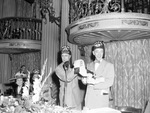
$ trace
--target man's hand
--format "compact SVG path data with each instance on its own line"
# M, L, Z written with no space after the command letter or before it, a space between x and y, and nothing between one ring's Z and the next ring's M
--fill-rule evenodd
M93 74L89 73L88 72L87 80L87 84L95 84L96 80L95 82L95 78L93 78Z

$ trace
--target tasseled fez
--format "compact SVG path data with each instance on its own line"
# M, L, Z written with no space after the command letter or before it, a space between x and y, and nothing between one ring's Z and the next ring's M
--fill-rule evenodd
M66 46L62 46L61 50L61 54L65 53L71 55L71 52L70 47L65 45Z
M93 51L98 48L100 48L104 50L104 45L103 41L99 41L95 42L92 48L92 52Z

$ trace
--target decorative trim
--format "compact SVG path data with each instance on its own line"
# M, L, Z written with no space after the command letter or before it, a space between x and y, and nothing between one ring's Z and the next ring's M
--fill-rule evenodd
M60 21L61 19L59 15L59 17L55 17L55 10L53 6L53 0L38 0L38 1L40 5L40 10L42 18L43 19L45 20L45 25L47 23L47 19L46 14L48 13L49 18L49 22L54 23L60 27Z
M84 46L85 45L89 45L95 42L96 41L102 41L107 42L127 40L140 39L145 39L150 37L150 16L146 14L134 13L109 13L105 14L98 15L92 16L90 16L86 18L76 21L69 25L66 29L66 31L68 35L68 39L71 43Z

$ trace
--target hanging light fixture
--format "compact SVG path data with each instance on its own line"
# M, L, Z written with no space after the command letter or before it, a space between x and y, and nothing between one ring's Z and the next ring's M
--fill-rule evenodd
M47 23L47 19L46 14L48 14L49 20L49 22L53 23L57 23L55 24L58 25L60 28L60 17L55 17L55 9L53 7L53 0L38 0L38 1L40 5L40 10L42 17L43 20L44 18L45 22L46 23Z

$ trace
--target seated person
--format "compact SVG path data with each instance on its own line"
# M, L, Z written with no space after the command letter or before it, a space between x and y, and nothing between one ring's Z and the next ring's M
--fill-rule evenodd
M23 65L19 68L21 69L15 74L15 77L22 75L25 77L27 76L27 73L25 65Z
M40 74L39 70L35 69L33 69L32 73L30 75L30 94L33 95L34 94L34 90L33 86L36 78L38 78Z
M12 95L16 98L18 98L22 97L23 89L24 84L26 79L27 78L22 75L18 76L17 76L13 79L15 79L15 85L11 87L13 87Z

